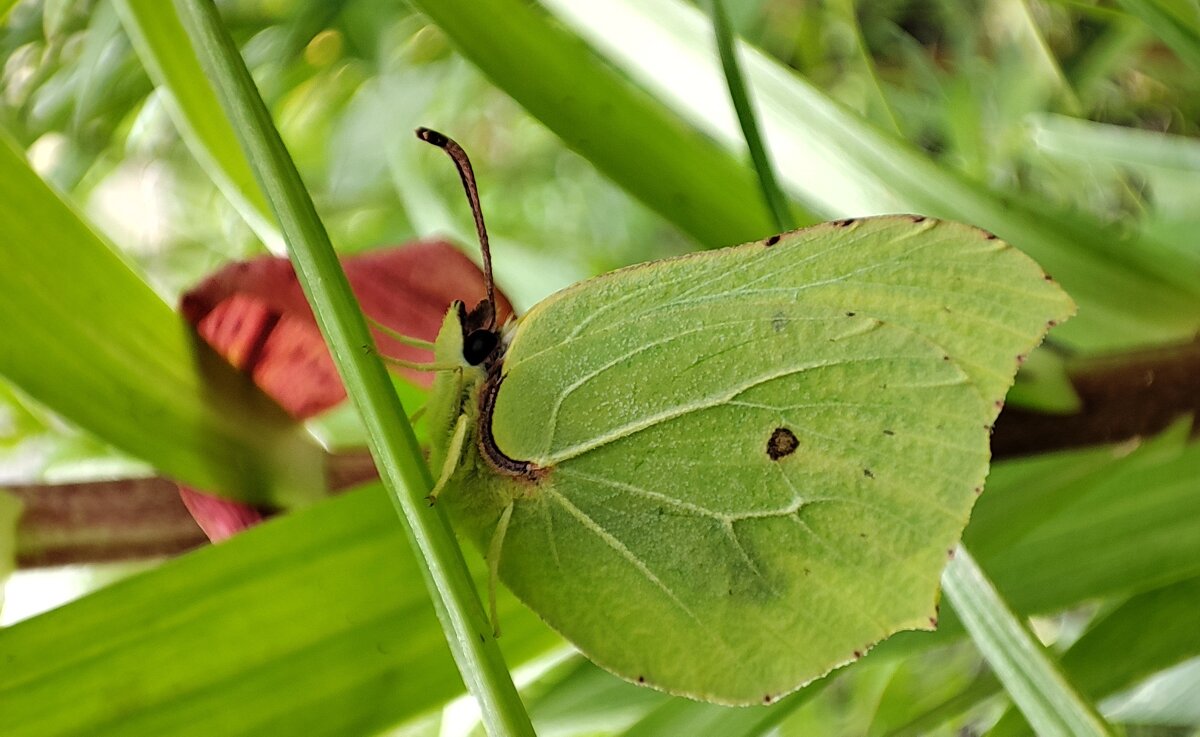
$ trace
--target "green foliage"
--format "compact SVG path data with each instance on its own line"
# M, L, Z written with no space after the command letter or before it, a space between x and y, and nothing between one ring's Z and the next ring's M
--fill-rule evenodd
M1076 400L1061 382L1062 347L1081 354L1190 339L1200 321L1196 140L1200 118L1194 2L955 2L726 2L735 29L752 44L740 56L768 149L796 211L814 219L910 210L973 222L1030 252L1078 299L1081 314L1053 336L1060 353L1030 361L1050 376L1015 401L1071 412ZM525 307L582 276L694 249L766 236L770 230L703 14L679 1L416 2L426 17L395 3L230 0L220 5L335 244L346 253L451 226L469 234L456 180L431 153L413 153L409 128L424 123L450 131L474 154L503 285ZM88 453L110 458L113 447L175 475L244 497L304 498L311 442L271 431L264 406L216 409L198 379L189 335L165 304L218 263L276 245L258 193L165 2L0 2L0 124L17 146L0 149L2 374L20 393L0 409L4 448L51 447L52 473ZM401 723L430 734L422 717L463 691L381 490L375 488L284 517L227 544L183 557L57 611L0 631L0 721L6 734L369 734ZM1184 427L1154 441L997 463L965 539L1003 599L1057 651L1065 676L1108 715L1121 692L1157 675L1184 693L1200 650L1191 622L1200 557L1197 505L1200 458ZM940 632L896 635L862 661L768 709L732 710L675 699L621 682L572 657L523 690L538 729L557 734L943 734L1024 729L995 678L975 675L981 662L954 612L943 605ZM514 600L501 595L502 643L511 665L528 664L560 641ZM1187 710L1148 707L1125 719L1143 735L1195 731ZM271 454L284 435L300 456ZM20 420L31 404L39 422Z

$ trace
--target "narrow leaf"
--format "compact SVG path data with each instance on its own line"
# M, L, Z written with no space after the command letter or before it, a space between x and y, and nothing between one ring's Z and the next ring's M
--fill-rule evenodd
M777 230L781 232L791 229L793 224L788 202L777 182L771 161L761 139L754 109L738 63L734 34L721 0L709 0L712 22L717 49L732 101L758 177L764 200L774 219Z
M1111 734L1102 718L1074 689L1025 625L1014 615L966 550L961 546L943 576L944 589L975 643L1023 714L1040 734L1070 735L1080 737L1100 737Z
M142 63L163 97L166 109L186 145L209 176L269 250L277 254L285 251L282 238L228 119L223 115L210 80L203 72L172 3L159 0L115 0L114 5Z
M377 484L271 521L219 545L210 546L102 590L62 608L0 630L0 733L10 737L103 737L295 734L323 737L376 733L429 711L461 693L462 687L421 582L421 572L407 549L382 487ZM506 592L501 592L500 613L506 631L502 642L508 656L521 663L562 642Z
M1128 12L1138 18L1156 34L1163 43L1176 53L1183 62L1189 66L1194 73L1200 71L1200 27L1195 21L1189 22L1168 7L1169 3L1158 0L1118 0L1118 4ZM1193 5L1192 12L1196 13Z
M6 137L0 137L0 248L5 268L0 270L0 312L6 319L0 334L0 375L59 414L122 450L150 462L166 474L202 488L251 501L287 506L320 496L323 452L286 414L196 338L184 321L56 194L33 171Z
M631 85L572 34L520 0L415 0L414 5L431 18L486 75L571 147L593 162L601 171L705 245L720 246L756 239L775 232L763 207L753 173L703 135L689 128L648 93ZM707 36L696 41L711 60L711 42ZM731 111L724 118L737 129ZM800 221L814 222L807 214Z
M1092 626L1061 658L1062 668L1072 675L1072 680L1082 692L1097 699L1133 685L1143 678L1200 655L1200 628L1195 627L1195 614L1200 608L1200 578L1186 581L1133 597ZM1028 734L1029 726L1017 711L1010 710L990 733L995 737Z

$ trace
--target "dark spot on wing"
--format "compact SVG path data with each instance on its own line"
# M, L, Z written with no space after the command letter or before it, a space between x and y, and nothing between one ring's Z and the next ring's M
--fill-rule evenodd
M778 312L773 315L771 323L772 327L775 332L781 332L786 328L788 320L786 315L782 312Z
M849 311L844 314L848 317L852 317L856 316L856 313L852 311Z
M997 240L998 236L988 231L984 231L986 240Z
M856 660L860 659L864 656L863 655L862 651L858 650L854 651L853 655Z
M781 241L781 235L773 235L765 240L764 244L767 248L775 245Z
M936 617L930 617L928 621L932 627L937 628L938 624L938 618Z
M763 700L765 704L769 704L772 702L773 698L770 694L764 696Z
M793 453L798 447L799 443L797 438L793 432L787 428L779 427L774 430L768 441L766 451L771 460L776 461Z
M637 678L637 682L640 684L644 684L646 681L645 677L641 675L640 674Z
M910 217L910 218L913 223L920 223L925 221L926 217L918 215L914 215Z
M872 471L868 468L864 468L863 471L864 476L873 480L875 477Z
M882 434L889 436L894 436L895 434L893 430L888 429L884 429Z
M857 220L854 218L848 218L840 220L833 221L832 225L839 228L843 227L847 227L853 224Z

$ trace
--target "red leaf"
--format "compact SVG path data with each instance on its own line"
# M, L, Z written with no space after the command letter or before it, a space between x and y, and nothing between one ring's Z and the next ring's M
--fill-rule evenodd
M308 419L345 399L345 392L289 260L278 257L263 257L230 265L213 274L183 296L180 311L210 345L248 376L297 420ZM433 342L452 300L461 298L469 308L486 295L482 274L471 260L445 241L417 241L404 246L381 249L345 258L342 263L352 288L366 315L400 334ZM208 496L181 486L183 500L211 540L222 539L260 520L261 512L242 504ZM430 352L401 344L372 326L377 346L383 355L420 363L432 360ZM431 385L432 373L403 370L408 379L421 386ZM512 313L511 305L503 295L496 293L498 316L502 323Z

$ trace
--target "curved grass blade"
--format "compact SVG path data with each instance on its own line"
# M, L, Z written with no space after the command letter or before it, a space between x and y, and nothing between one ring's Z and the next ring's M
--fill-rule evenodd
M775 229L763 208L753 173L701 133L688 127L649 94L630 84L574 35L520 0L414 0L413 5L434 21L472 62L572 148L593 162L605 174L707 247L714 247L749 241L773 233ZM817 221L811 215L796 213L802 225ZM707 51L712 46L707 37L697 42Z
M1159 39L1178 55L1181 60L1195 72L1200 71L1200 23L1194 20L1189 22L1171 9L1162 0L1118 0L1118 5L1131 14L1139 19L1155 33Z
M729 91L746 143L749 149L765 202L774 219L777 231L784 232L794 227L787 198L778 185L770 159L761 138L749 93L739 67L733 33L722 0L709 0L711 18L718 52Z
M378 483L267 522L218 545L202 548L53 611L0 630L0 733L10 737L212 737L249 737L266 734L330 737L379 733L439 707L462 693L462 684L424 590L421 571L407 547L385 491ZM504 652L515 662L524 662L562 644L560 639L505 591L500 591L500 614L505 625Z
M961 545L943 575L944 590L974 641L1015 703L1039 734L1070 735L1074 737L1105 737L1112 732L1088 701L1079 695L1024 624L1015 616L967 551Z
M173 4L159 0L116 0L113 4L140 60L164 99L165 108L187 147L219 189L269 250L279 255L285 251L282 238L228 119L223 115L210 80L204 73L198 62Z
M323 495L323 450L273 402L196 337L186 323L71 208L36 175L6 136L0 136L0 255L5 266L0 271L0 310L5 324L0 333L0 374L39 402L121 450L151 463L164 473L199 488L251 502L287 506L309 502Z
M373 457L404 525L457 664L470 692L478 699L490 735L533 735L532 728L495 640L461 552L440 508L432 509L423 500L433 484L416 439L379 356L361 348L373 345L366 324L311 200L248 71L212 0L178 0L181 17L203 66L216 82L218 94L280 223L297 272L348 392L367 428Z

